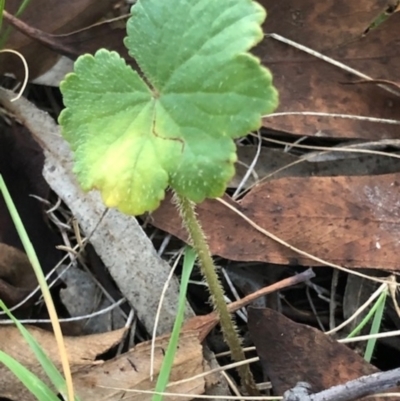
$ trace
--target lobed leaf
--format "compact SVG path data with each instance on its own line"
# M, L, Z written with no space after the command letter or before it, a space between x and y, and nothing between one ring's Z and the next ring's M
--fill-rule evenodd
M117 53L101 49L94 56L84 55L77 60L74 73L68 75L61 86L66 108L59 119L63 134L75 152L75 171L84 189L99 188L108 207L116 206L123 212L136 215L156 209L165 195L166 188L170 186L179 194L195 202L222 195L233 174L236 157L235 139L259 128L262 115L269 113L277 106L277 93L272 84L271 74L247 50L261 40L263 35L261 25L265 17L265 10L252 0L139 0L132 8L132 15L128 21L125 43L131 56L135 58L143 74L143 78L129 67Z

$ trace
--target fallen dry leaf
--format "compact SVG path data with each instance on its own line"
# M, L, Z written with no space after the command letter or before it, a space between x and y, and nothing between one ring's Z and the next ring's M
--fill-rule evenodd
M378 27L366 33L372 22L388 8L388 0L363 0L355 2L349 2L345 0L335 0L320 2L314 0L290 1L261 0L260 3L268 10L268 16L264 25L264 33L275 33L321 53L365 74L375 79L400 82L398 29L400 18L400 13L394 13ZM294 111L299 112L307 111L361 115L389 119L400 119L400 97L375 85L347 85L364 77L357 76L282 42L267 36L254 51L271 70L280 96L280 106L276 112ZM302 135L315 135L362 138L367 139L398 138L399 125L382 124L344 119L286 115L278 117L264 119L264 126L277 130Z
M26 255L22 251L0 242L0 299L10 308L16 305L29 295L29 293L37 286L37 281L32 267ZM29 302L24 304L23 308L29 307L35 299L33 297Z
M86 53L94 54L98 49L103 48L116 51L123 57L129 60L127 48L124 46L123 41L126 34L126 29L125 25L129 14L124 15L104 21L104 20L84 28L72 32L59 35L49 33L31 26L5 11L4 19L17 30L44 46L57 53L68 57L73 60ZM104 38L108 39L105 42Z
M252 190L239 202L233 202L226 195L225 199L258 225L276 235L293 246L330 262L351 267L398 269L398 254L400 247L400 204L398 197L400 182L400 174L388 174L377 176L362 176L283 178L262 184ZM258 231L228 208L215 200L207 200L197 207L198 214L207 237L212 253L231 260L242 261L258 261L282 264L318 265L319 263L301 255L274 241ZM152 224L186 241L187 236L175 208L167 199L153 215Z
M118 401L125 397L131 400L149 401L153 398L151 394L129 393L128 389L141 390L153 390L168 343L170 336L163 336L156 341L154 370L155 374L154 381L150 382L150 342L142 343L124 354L100 365L82 369L73 374L73 378L77 394L85 401ZM189 400L205 391L205 377L174 384L173 383L193 377L202 373L208 369L203 360L202 348L196 332L181 332L179 344L170 377L170 383L166 391L190 395L186 397L168 397L169 400ZM114 390L119 388L124 390Z
M123 329L108 333L77 337L65 337L66 346L73 375L74 388L76 393L83 401L118 401L129 389L142 390L153 390L169 340L169 336L158 337L155 344L154 381L150 381L150 342L141 343L122 355L104 362L96 358L119 342L124 331ZM204 377L175 384L172 383L187 379L207 371L207 365L203 360L202 347L196 331L186 331L181 333L179 345L170 378L170 385L167 391L191 394L189 397L169 398L173 400L178 399L188 400L204 392L206 382ZM31 350L17 329L11 326L0 326L0 339L2 351L15 358L43 381L49 384L48 380ZM19 381L4 365L0 365L0 395L14 401L34 401L34 397L29 393ZM27 327L29 330L58 368L61 369L57 344L52 334L34 327ZM134 394L129 394L129 398L142 401L151 399L151 395ZM215 377L207 383L215 384ZM125 390L115 390L116 386Z
M113 0L73 0L65 2L61 2L56 0L36 0L28 5L25 12L19 17L29 25L35 28L41 29L49 33L66 33L80 29L97 21L105 15L107 11L112 10ZM29 66L30 77L35 77L42 74L50 68L58 59L59 55L52 51L13 28L6 45L7 48L17 50L24 55ZM22 66L20 60L13 55L7 54L1 54L1 73L9 72L21 76L23 72ZM14 14L18 9L21 3L19 0L8 0L5 7L10 14ZM9 25L4 21L4 28ZM40 57L36 56L40 53Z
M64 338L72 370L76 371L80 368L90 366L96 366L95 358L117 344L121 339L125 329L121 329L113 332L79 337L66 337ZM49 382L36 358L17 328L13 326L2 325L0 328L0 338L1 350L16 359L32 372L44 381L49 384ZM33 401L34 397L29 393L15 376L2 364L0 364L0 396L19 401ZM50 358L60 370L61 366L57 344L52 333L40 329L32 326L25 326L42 347Z
M281 395L287 390L293 387L300 381L311 383L312 393L315 393L360 377L378 372L377 368L367 362L359 355L347 347L314 328L294 322L275 311L265 308L248 308L248 324L250 336L255 344L263 369L265 380L270 380L273 386L274 394ZM382 398L382 400L394 400L394 398ZM373 400L381 399L374 396Z

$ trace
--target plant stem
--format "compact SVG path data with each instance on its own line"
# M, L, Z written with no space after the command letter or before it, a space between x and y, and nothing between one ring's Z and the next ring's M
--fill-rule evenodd
M230 349L234 361L237 362L245 360L245 356L241 344L240 340L225 301L223 288L217 274L215 266L204 234L200 224L196 216L194 204L186 198L175 194L178 208L184 223L189 233L192 245L196 252L199 260L202 273L208 284L212 302L220 318L220 322L224 338ZM252 374L248 365L242 365L237 368L241 381L249 395L253 396L260 395Z

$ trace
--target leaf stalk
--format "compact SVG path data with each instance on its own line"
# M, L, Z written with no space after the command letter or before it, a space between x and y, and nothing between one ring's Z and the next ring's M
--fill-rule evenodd
M245 355L234 323L228 310L224 297L224 291L218 276L216 270L208 245L206 238L196 215L194 203L188 199L175 193L175 197L176 203L185 226L188 232L193 247L197 254L202 274L208 284L212 302L214 307L220 318L220 323L224 338L230 349L233 360L237 362L245 360ZM248 365L242 365L237 368L242 383L249 395L254 396L260 395L252 374Z

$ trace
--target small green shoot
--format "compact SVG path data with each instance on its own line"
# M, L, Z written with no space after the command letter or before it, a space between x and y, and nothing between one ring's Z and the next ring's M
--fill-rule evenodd
M379 298L376 303L378 304L371 327L370 334L373 335L379 333L382 321L385 306L388 293L388 291L384 291ZM376 344L376 338L372 338L368 340L366 349L365 351L364 358L367 362L371 362L372 357Z
M191 248L186 246L184 257L180 288L177 314L170 340L165 354L155 388L155 393L160 393L164 392L167 386L174 361L174 358L179 341L179 337L184 318L187 290L190 276L194 266L196 258L196 252ZM161 401L163 397L160 395L154 395L151 401Z
M374 315L381 303L385 301L387 293L385 292L388 290L383 290L378 298L367 314L357 326L353 330L347 337L348 338L352 338L354 337L361 332L361 331L368 323Z
M384 310L388 293L388 288L386 287L382 292L372 307L367 314L358 325L346 338L352 338L356 336L370 321L373 316L373 319L370 331L371 335L379 333L380 328ZM372 338L368 340L366 348L364 355L364 359L370 363L376 343L376 339Z

